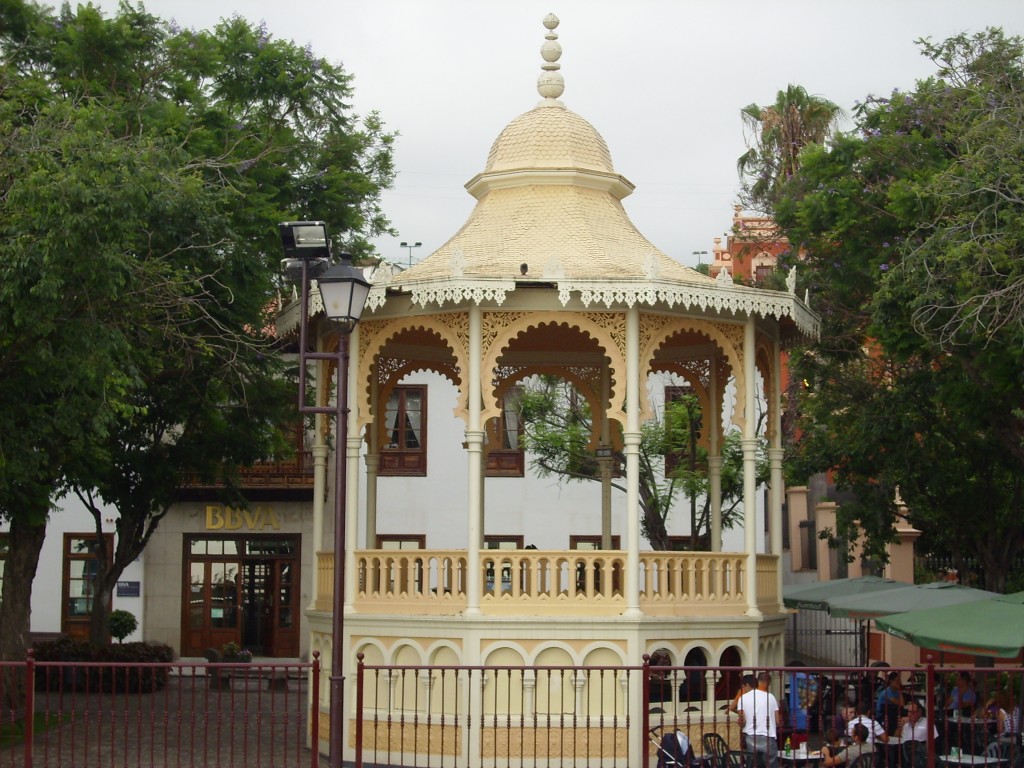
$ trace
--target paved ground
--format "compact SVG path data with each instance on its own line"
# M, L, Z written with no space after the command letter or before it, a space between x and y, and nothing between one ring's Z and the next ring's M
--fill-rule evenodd
M63 724L35 737L32 767L99 768L206 766L213 768L299 768L313 765L313 754L305 747L308 718L306 681L288 680L286 690L263 679L233 680L221 686L213 686L205 677L185 678L173 676L164 690L153 694L101 695L38 693L36 712L60 713ZM0 750L0 768L25 766L24 745Z

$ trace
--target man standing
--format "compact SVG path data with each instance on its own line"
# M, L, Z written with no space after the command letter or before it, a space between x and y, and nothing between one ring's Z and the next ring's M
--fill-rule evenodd
M781 724L781 713L775 696L769 692L770 677L767 672L761 672L757 678L758 687L742 694L737 704L737 710L745 741L746 748L760 754L759 762L765 761L769 768L779 768L777 733L777 726Z
M904 698L900 686L901 680L899 672L893 671L888 674L886 687L879 692L875 705L875 719L881 723L889 735L895 735L899 725L901 712L905 704Z

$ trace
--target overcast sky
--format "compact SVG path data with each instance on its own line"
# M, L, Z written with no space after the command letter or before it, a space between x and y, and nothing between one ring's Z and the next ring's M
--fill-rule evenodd
M235 13L256 22L265 21L271 34L305 45L354 74L354 108L360 115L376 109L390 129L400 132L395 153L398 175L394 188L383 196L384 209L398 234L376 240L380 255L403 264L410 257L399 241L423 242L411 255L417 261L439 247L462 226L475 201L462 186L483 169L490 145L507 123L536 105L544 16L551 11L558 17L565 105L592 123L609 145L615 168L637 187L623 203L635 224L659 249L689 265L729 228L737 192L736 159L746 148L739 110L749 103L772 104L777 91L794 82L849 109L868 94L887 95L935 72L913 41L927 35L938 41L957 33L1001 25L1008 34L1024 34L1024 1L1010 0L543 0L148 0L146 9L185 27L206 28ZM116 0L101 0L100 7L115 10Z

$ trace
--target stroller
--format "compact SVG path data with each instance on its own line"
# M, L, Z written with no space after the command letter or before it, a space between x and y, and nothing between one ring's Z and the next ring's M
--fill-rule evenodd
M689 768L693 760L693 751L688 736L681 731L677 730L670 733L666 733L659 739L656 733L662 726L658 726L650 730L649 739L656 747L658 759L656 768Z

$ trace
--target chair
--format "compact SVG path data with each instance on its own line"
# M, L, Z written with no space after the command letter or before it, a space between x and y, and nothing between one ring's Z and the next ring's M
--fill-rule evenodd
M901 764L902 768L927 768L927 746L925 742L921 741L904 741L901 746L902 757Z
M742 750L728 750L726 754L726 762L727 768L763 768L764 762L762 756L758 753L752 751Z
M848 768L874 768L875 762L875 756L873 753L865 752L855 758Z
M711 756L711 760L712 768L729 768L727 761L727 756L729 749L727 741L719 734L715 732L709 732L702 735L702 740L703 754Z

